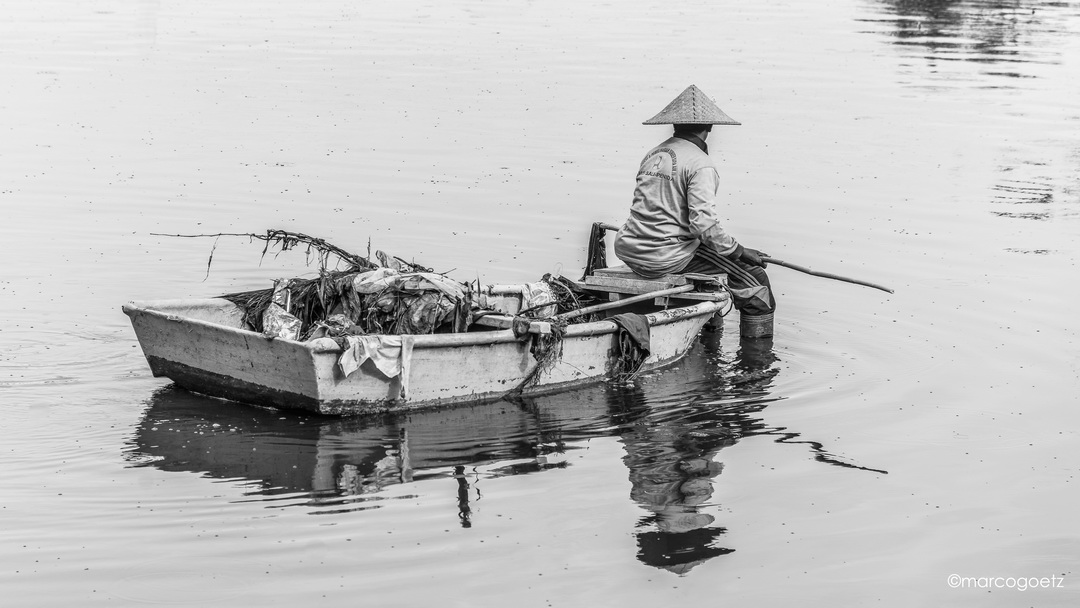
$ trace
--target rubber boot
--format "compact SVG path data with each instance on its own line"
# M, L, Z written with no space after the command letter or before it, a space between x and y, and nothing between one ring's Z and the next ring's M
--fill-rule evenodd
M751 315L740 312L740 334L741 338L766 338L773 336L773 313L769 313L761 315Z

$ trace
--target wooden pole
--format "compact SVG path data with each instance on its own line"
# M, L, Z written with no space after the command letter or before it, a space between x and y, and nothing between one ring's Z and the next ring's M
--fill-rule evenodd
M560 320L565 320L599 311L611 309L659 297L692 291L695 289L695 285L684 285L647 293L606 303L591 306L556 315L555 319Z
M788 268L814 276L832 279L873 288L881 290L893 294L894 290L880 285L830 273L815 271L809 268L790 263L777 259L766 256L762 256L762 261L770 264L774 264Z

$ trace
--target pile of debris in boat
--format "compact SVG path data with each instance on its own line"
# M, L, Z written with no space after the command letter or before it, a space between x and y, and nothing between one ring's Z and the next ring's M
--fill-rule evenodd
M375 254L376 262L343 250L321 239L298 233L270 229L266 235L246 235L280 245L283 251L304 244L319 256L318 277L310 279L296 278L275 280L272 288L221 295L243 309L245 325L269 337L305 341L325 337L335 338L352 335L415 335L465 332L482 316L507 313L493 302L503 293L493 287L455 281L431 269L378 250ZM565 278L548 274L539 281L514 287L520 304L513 315L526 319L547 319L602 301ZM330 253L347 263L345 270L327 269ZM582 315L573 322L595 321L595 315Z
M502 314L489 303L497 296L506 294L475 284L461 283L427 269L419 269L395 265L366 270L322 271L316 279L276 279L272 288L221 295L244 310L244 321L251 329L269 337L305 341L325 337L333 338L351 335L412 335L465 332L481 317L492 314ZM596 297L581 290L565 278L548 274L537 282L520 285L521 308L516 315L528 319L546 319L598 302ZM596 318L584 314L573 321L586 323Z

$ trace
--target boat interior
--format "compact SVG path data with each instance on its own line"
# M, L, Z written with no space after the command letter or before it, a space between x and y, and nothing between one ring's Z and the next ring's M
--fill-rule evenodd
M600 303L554 316L554 306L547 310L536 310L538 318L526 320L529 333L550 334L552 321L572 323L601 319L624 312L644 314L703 301L717 301L725 298L726 275L670 275L657 279L645 279L624 266L598 269L580 281L570 281L574 286L591 295ZM485 314L474 315L468 331L496 331L514 327L515 319L523 310L529 313L530 294L533 284L489 285L481 288L478 302L481 310L492 311ZM245 310L223 297L199 299L167 300L139 303L143 307L173 316L251 331L252 327L245 320ZM453 331L446 327L440 327L435 333Z

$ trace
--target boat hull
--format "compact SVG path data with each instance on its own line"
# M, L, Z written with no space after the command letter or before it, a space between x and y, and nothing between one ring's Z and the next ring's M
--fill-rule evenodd
M561 342L562 356L522 387L538 363L530 352L531 340L517 340L511 330L408 336L411 347L406 373L388 379L369 360L347 377L337 364L342 351L335 341L325 338L305 342L270 338L241 328L241 310L223 299L134 302L125 306L153 375L170 379L188 390L236 401L336 415L346 415L398 411L495 400L518 388L526 395L541 394L601 381L610 374L616 355L616 324L610 320L570 325ZM703 325L726 306L726 302L704 302L646 314L650 327L650 354L641 369L650 370L672 364L687 352Z

